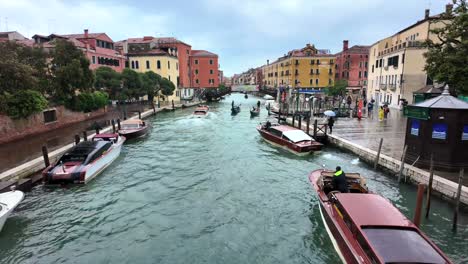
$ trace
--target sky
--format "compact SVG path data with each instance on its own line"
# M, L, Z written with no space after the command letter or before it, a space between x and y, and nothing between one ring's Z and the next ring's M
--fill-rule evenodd
M381 39L391 35L423 18L425 9L431 8L431 15L443 12L447 3L452 0L249 0L173 0L169 1L151 0L130 1L112 0L89 1L85 0L70 0L66 1L54 0L0 0L0 31L17 31L29 38L35 34L65 34L80 33L87 28L91 33L104 32L116 41L132 37L152 36L159 37L173 36L191 45L193 49L209 50L219 55L220 68L226 77L265 64L268 58L271 62L293 49L299 49L309 43L320 49L328 49L333 53L341 51L343 39L349 40L350 45L370 45Z

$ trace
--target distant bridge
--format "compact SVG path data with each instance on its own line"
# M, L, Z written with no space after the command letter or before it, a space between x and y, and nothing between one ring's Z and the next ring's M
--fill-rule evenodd
M232 85L231 90L233 92L257 92L259 90L257 86L258 85Z

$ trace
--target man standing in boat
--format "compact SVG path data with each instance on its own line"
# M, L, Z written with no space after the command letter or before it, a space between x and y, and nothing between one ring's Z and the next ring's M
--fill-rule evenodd
M333 182L335 190L339 191L342 193L347 193L349 192L348 188L345 174L339 165L338 167L337 165L336 170L333 176Z

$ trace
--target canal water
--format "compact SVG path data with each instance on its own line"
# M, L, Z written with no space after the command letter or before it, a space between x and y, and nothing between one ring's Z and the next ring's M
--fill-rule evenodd
M265 120L267 114L263 107L260 117L251 119L248 110L259 99L252 96L245 100L239 93L228 97L224 101L210 105L212 109L207 119L191 119L191 109L159 114L149 119L153 127L151 133L145 137L125 144L120 157L102 174L86 186L52 188L36 187L25 199L7 222L0 236L0 263L340 263L321 221L317 200L308 181L308 173L324 165L331 168L341 164L345 171L361 173L367 177L369 187L394 202L408 217L412 218L416 193L414 186L397 184L394 178L375 172L353 155L330 147L308 157L299 157L270 145L261 139L255 128L260 121ZM434 198L430 221L423 221L423 229L453 260L460 261L468 256L468 217L466 213L461 215L457 234L451 232L452 207L443 201ZM230 116L231 99L241 104L242 110L237 116Z

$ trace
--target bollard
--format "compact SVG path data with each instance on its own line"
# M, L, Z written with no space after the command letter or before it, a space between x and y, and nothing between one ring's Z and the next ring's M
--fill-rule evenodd
M44 145L43 147L42 145L42 150L43 156L45 167L51 166L50 165L48 153L47 147Z
M317 138L318 122L318 121L316 118L314 121L314 127L313 136L316 141Z
M463 183L464 172L464 168L461 168L460 171L459 178L459 182L456 199L456 203L454 211L453 223L452 230L455 231L456 231L457 227L458 213L459 213L460 201L461 191Z
M96 127L95 130L96 134L99 134L100 132L98 127Z
M402 181L401 180L402 173L404 168L406 152L407 152L407 145L405 145L402 156L401 161L400 167L398 175L398 182ZM406 180L406 177L405 178Z
M424 192L425 186L424 184L418 184L418 187L416 205L414 217L413 222L418 228L420 226L421 210L423 199Z
M121 130L121 126L120 119L117 119L118 130Z
M75 137L75 142L76 146L78 143L79 145L80 139L79 135L75 135L74 139Z
M141 111L138 111L138 114L140 120L141 118Z
M114 119L111 120L111 121L113 132L114 133L116 133L116 128Z
M86 141L87 141L87 131L83 131L83 140Z
M306 132L309 136L310 128L310 116L308 116L307 121Z
M380 141L378 150L376 158L374 164L374 169L378 168L377 167L380 156L382 144L383 142L383 138L381 138Z
M426 211L425 218L427 219L429 215L431 203L431 198L433 179L434 170L433 161L433 155L431 152L430 167L430 173L428 187L427 191L426 204Z

